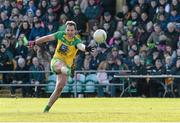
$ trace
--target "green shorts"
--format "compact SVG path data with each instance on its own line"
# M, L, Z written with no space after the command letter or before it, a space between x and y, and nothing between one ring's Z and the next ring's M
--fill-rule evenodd
M64 62L64 60L63 59L53 58L52 57L51 64L51 70L52 72L57 74L57 72L55 70L55 66L54 66L56 62L60 61ZM70 67L66 65L69 69L70 69Z

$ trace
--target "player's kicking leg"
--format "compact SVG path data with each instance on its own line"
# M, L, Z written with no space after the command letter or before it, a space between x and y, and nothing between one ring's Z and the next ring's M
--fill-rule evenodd
M54 91L50 97L48 103L49 104L45 107L44 112L48 112L52 106L58 98L60 95L67 81L67 77L70 73L70 69L66 67L66 65L61 61L56 61L53 66L55 68L52 68L57 74L56 86Z
M56 86L54 91L50 97L48 103L49 104L45 107L44 112L48 112L52 106L58 98L60 95L66 83L67 79L67 75L63 74L59 74L58 76L57 74L57 79Z

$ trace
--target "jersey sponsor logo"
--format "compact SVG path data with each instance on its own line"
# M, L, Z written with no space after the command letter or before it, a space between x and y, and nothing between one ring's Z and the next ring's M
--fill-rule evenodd
M66 55L69 51L69 49L67 45L63 44L62 43L58 51L63 54Z

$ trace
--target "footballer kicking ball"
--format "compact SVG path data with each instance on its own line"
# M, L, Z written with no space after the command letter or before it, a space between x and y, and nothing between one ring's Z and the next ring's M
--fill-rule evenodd
M107 33L102 29L98 29L94 32L93 36L94 40L98 43L101 44L99 43L104 43L106 41L107 37Z

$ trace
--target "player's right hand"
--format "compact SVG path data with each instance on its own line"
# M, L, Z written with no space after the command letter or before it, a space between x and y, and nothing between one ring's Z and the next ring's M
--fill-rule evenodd
M95 48L95 47L90 46L86 46L86 49L85 47L86 52L94 52Z
M35 44L36 46L36 42L34 41L29 41L28 44L28 45L31 49Z

